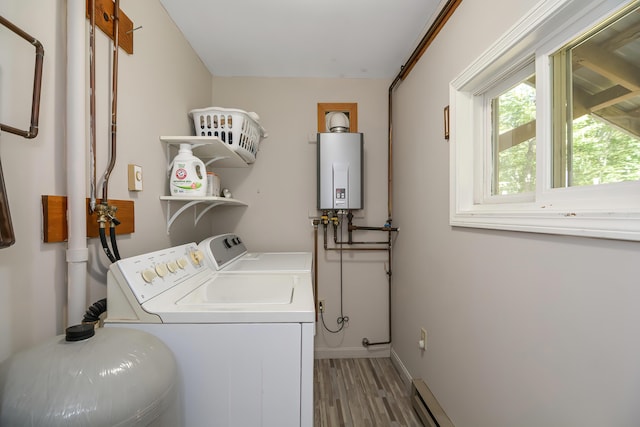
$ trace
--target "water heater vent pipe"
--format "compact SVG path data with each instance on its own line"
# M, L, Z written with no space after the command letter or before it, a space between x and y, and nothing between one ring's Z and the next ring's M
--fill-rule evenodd
M345 113L341 112L330 112L327 116L329 123L329 132L336 133L349 132L350 128L349 120Z

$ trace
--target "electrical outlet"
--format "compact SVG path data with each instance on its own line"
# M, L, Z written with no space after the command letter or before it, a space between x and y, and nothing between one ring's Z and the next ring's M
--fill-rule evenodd
M421 328L421 332L420 337L419 346L422 350L426 350L427 348L427 332L425 328Z
M320 300L318 304L318 308L320 313L324 313L325 304L324 300Z

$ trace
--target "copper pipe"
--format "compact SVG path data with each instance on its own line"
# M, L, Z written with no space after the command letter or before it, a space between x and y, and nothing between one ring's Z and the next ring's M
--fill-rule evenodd
M39 41L4 18L0 15L0 23L30 43L35 46L35 66L32 98L31 119L30 126L28 131L22 130L0 123L0 130L21 136L28 139L36 138L38 131L39 115L40 103L41 87L44 50L43 46Z
M388 249L382 247L378 248L370 247L353 247L343 248L327 247L325 246L324 250L331 251L385 251Z
M4 131L30 139L35 138L38 133L42 73L44 53L44 49L42 45L39 41L4 18L0 15L0 23L19 36L35 46L35 65L32 97L31 118L29 130L25 131L11 126L0 123L0 131ZM4 180L1 164L0 165L0 248L4 248L15 244L15 238Z
M349 232L349 236L347 241L339 241L337 235L337 228L338 227L334 226L334 244L341 244L339 245L345 244L349 245L368 244L376 245L379 244L383 244L385 245L389 242L385 241L353 241L352 237L351 232Z
M334 244L346 244L350 245L365 244L387 244L387 241L353 241L353 231L359 230L370 231L380 231L387 232L398 231L399 229L394 227L390 227L386 225L382 227L358 226L353 224L353 212L349 211L347 216L348 222L348 238L347 242L342 242L338 241L337 236L337 225L338 224L334 223Z
M463 0L448 0L441 10L436 18L427 31L410 57L402 68L398 76L402 81L406 78L424 53L428 47L435 38L462 1Z
M102 203L108 204L108 183L110 175L115 165L116 157L117 114L118 66L119 38L119 0L115 0L113 22L114 42L112 78L112 95L111 118L111 143L110 158L107 170L104 174Z
M395 88L400 82L406 78L427 48L434 39L453 13L462 0L448 0L406 63L402 66L400 71L389 87L388 94L388 221L389 227L382 227L379 231L389 231L388 254L389 266L388 279L389 326L389 338L387 341L375 342L371 342L365 337L362 342L364 347L375 345L391 344L392 338L391 307L392 246L391 235L390 231L398 231L398 229L390 226L392 222L393 194L392 189L393 177L393 92ZM350 227L350 232L354 230L368 230L373 228L356 226Z
M6 191L1 162L0 163L0 248L5 248L15 244L15 236L10 213L8 199Z
M370 346L383 345L390 344L392 341L392 318L391 314L392 302L392 294L391 290L392 278L392 246L391 235L389 232L388 237L389 238L388 245L388 272L387 270L388 282L388 329L389 331L388 340L375 342L370 342L368 338L363 338L362 345L367 348Z
M389 227L385 226L381 227L371 227L365 226L350 225L349 230L353 231L358 230L379 231L390 232L394 232L399 231L399 228L395 227Z
M328 247L328 241L327 224L324 224L324 250L327 251L385 251L389 249L382 247L346 247L348 248L340 247ZM388 242L382 242L386 244Z
M396 86L407 77L415 65L435 38L462 1L463 0L448 0L439 13L435 20L431 25L405 64L401 67L400 71L391 84L388 91L388 223L391 224L392 216L392 182L393 170L392 166L393 154L393 137L392 102L392 95Z
M391 84L388 91L388 223L390 224L392 220L392 198L393 190L392 192L393 162L393 128L392 111L393 101L392 103L393 90L400 80L400 76L398 75Z
M371 244L375 245L376 244L385 245L388 243L385 241L355 241L347 242L335 241L336 244L345 244L354 245L367 244Z
M353 215L349 210L348 219L348 238L347 242L338 240L337 231L337 223L334 223L334 235L333 239L335 244L341 244L339 245L345 244L349 245L366 244L374 244L372 245L381 244L387 244L386 240L383 242L377 241L353 241L352 231L353 223L352 225Z
M318 321L318 225L320 221L317 219L313 219L314 235L314 242L313 263L314 283L313 281L314 291L314 302L316 322Z

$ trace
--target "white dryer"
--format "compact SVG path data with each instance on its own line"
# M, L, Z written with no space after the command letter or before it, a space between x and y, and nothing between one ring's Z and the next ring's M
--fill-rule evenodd
M205 256L205 263L213 270L225 273L271 273L275 272L288 273L298 272L303 273L312 273L312 254L308 252L248 252L244 243L237 235L229 233L210 237L202 241L198 246Z
M108 310L106 325L112 327L121 326L144 330L162 339L175 354L181 376L185 426L255 426L276 427L313 426L313 343L315 315L310 270L235 273L229 274L209 267L204 253L195 242L118 261L109 268L107 286Z

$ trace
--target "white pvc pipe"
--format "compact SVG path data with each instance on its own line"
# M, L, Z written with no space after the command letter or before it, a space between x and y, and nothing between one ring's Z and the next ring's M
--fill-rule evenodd
M87 266L88 254L86 230L86 163L85 82L85 0L67 0L67 71L66 152L68 228L68 248L66 254L68 273L68 284L67 325L80 324L87 307Z

